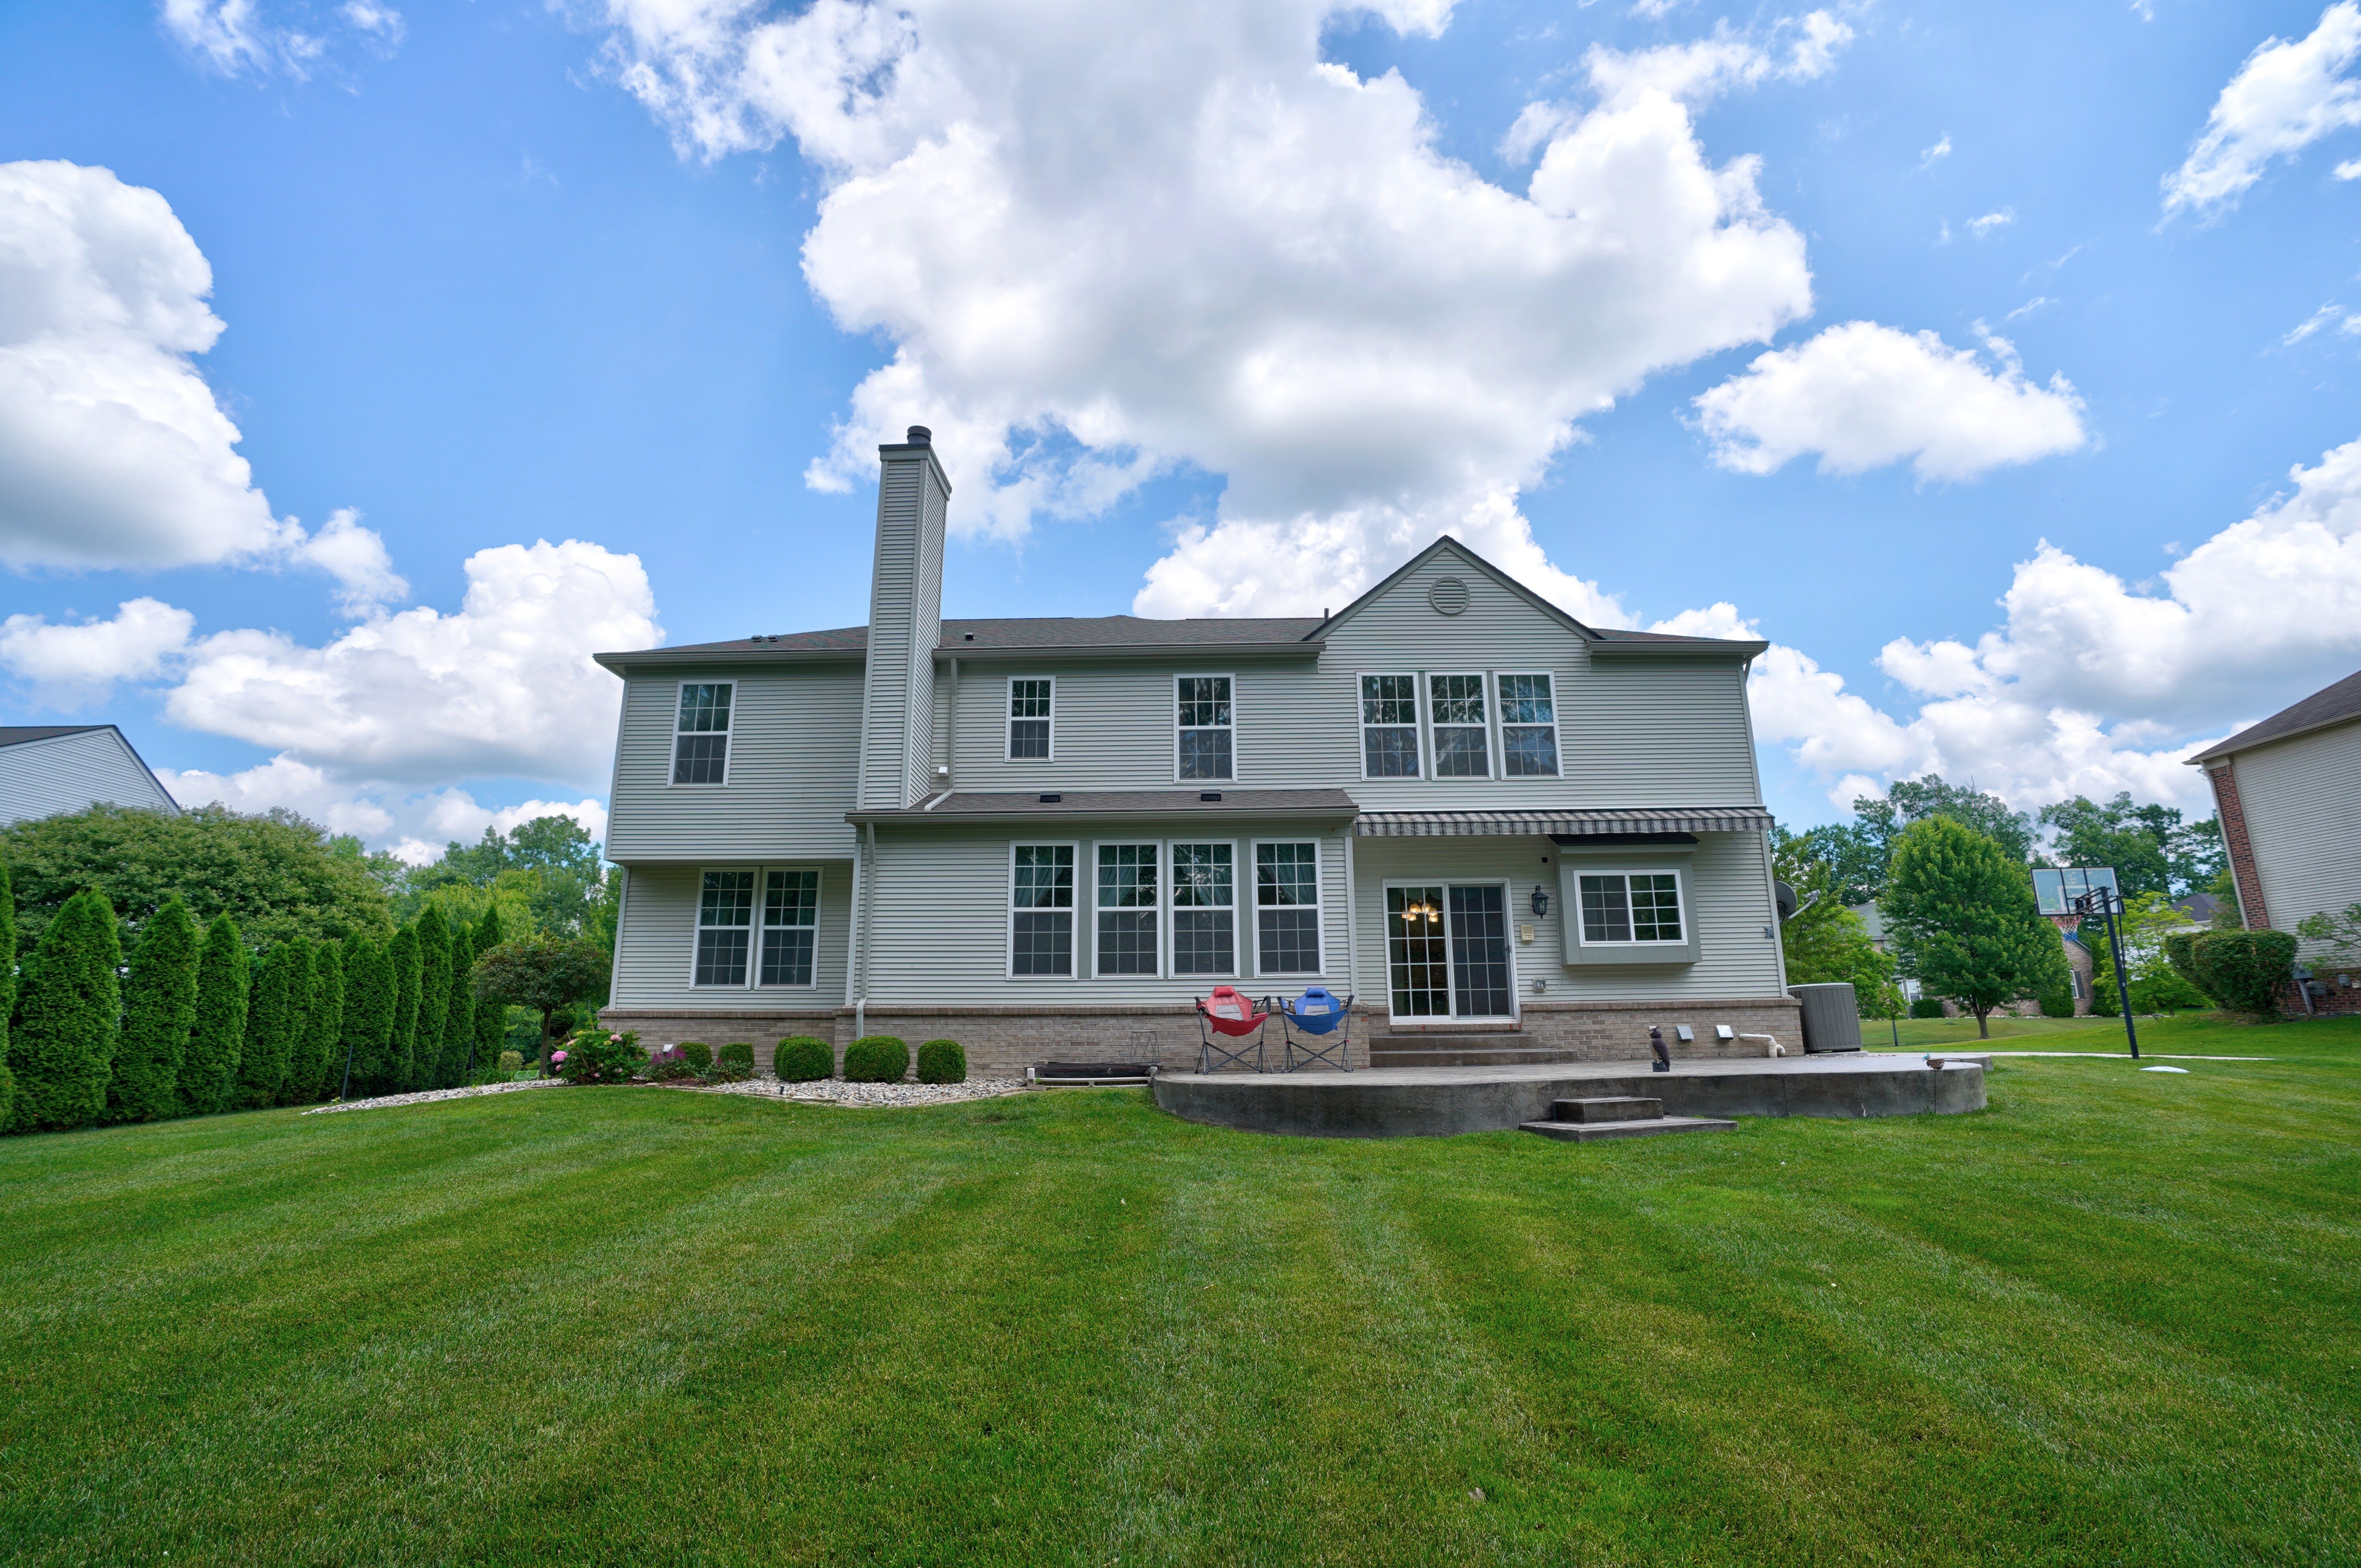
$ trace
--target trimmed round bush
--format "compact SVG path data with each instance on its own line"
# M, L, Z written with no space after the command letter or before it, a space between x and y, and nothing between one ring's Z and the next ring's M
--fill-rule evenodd
M834 1049L829 1042L807 1036L783 1038L778 1042L774 1056L774 1073L781 1080L792 1082L819 1081L832 1077L835 1066Z
M523 1058L522 1052L514 1049L504 1049L499 1055L499 1069L505 1073L512 1073L522 1070L523 1066Z
M681 1058L688 1064L696 1073L701 1076L711 1067L713 1058L711 1049L707 1043L699 1041L681 1042L677 1048Z
M1913 1019L1940 1018L1945 1016L1942 1001L1938 998L1923 997L1910 1003L1910 1015Z
M847 1081L870 1082L896 1082L906 1078L910 1063L909 1047L902 1038L886 1036L871 1036L853 1041L845 1050L844 1077Z
M2074 1016L2074 997L2070 990L2043 992L2037 1000L2042 1016L2055 1018L2070 1018Z
M724 1044L714 1056L714 1075L730 1081L739 1081L752 1077L753 1069L753 1046L746 1041Z
M920 1082L933 1084L959 1083L966 1080L967 1068L963 1047L957 1041L947 1039L933 1039L921 1044L917 1056L917 1077Z

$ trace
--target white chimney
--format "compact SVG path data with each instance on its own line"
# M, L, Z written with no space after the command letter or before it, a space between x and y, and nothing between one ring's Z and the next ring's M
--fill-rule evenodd
M907 807L929 794L935 706L934 651L939 641L942 566L950 485L932 450L929 430L912 425L904 444L880 445L881 477L867 652L858 806L869 810Z

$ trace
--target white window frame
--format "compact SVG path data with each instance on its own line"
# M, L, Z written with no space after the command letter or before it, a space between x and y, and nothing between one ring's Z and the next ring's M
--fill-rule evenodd
M1595 949L1644 951L1652 949L1685 948L1696 944L1695 913L1687 894L1686 873L1679 867L1664 866L1616 867L1576 863L1566 868L1574 875L1572 908L1566 912L1579 947ZM1675 893L1683 935L1677 941L1656 938L1646 940L1593 941L1588 937L1581 905L1581 878L1591 876L1620 876L1626 878L1627 911L1629 907L1628 878L1634 875L1670 875L1675 878Z
M1309 838L1292 837L1257 839L1249 841L1248 866L1254 895L1252 929L1255 938L1252 970L1253 978L1318 980L1326 976L1325 856L1322 839L1316 835ZM1313 902L1309 907L1314 916L1315 948L1319 967L1312 970L1274 971L1267 976L1261 968L1260 948L1259 849L1265 845L1300 845L1309 842L1313 849ZM1306 905L1277 905L1273 908L1302 909Z
M1353 695L1358 726L1360 777L1365 781L1422 783L1431 776L1426 764L1424 730L1423 674L1417 671L1378 670L1355 672ZM1400 678L1406 674L1412 685L1412 715L1410 726L1418 772L1411 775L1374 774L1367 771L1367 734L1371 729L1396 729L1406 727L1396 725L1372 725L1367 722L1363 683L1371 678Z
M1443 875L1402 876L1381 879L1378 891L1382 971L1389 1020L1411 1025L1515 1021L1521 1016L1521 987L1516 936L1515 883L1514 878ZM1445 905L1441 916L1446 949L1445 992L1455 1006L1452 964L1456 953L1449 931L1448 894L1451 887L1499 886L1503 892L1503 914L1508 927L1504 948L1509 970L1510 1014L1469 1016L1451 1012L1441 1015L1393 1014L1390 968L1390 933L1385 927L1385 893L1395 888L1443 888Z
M1187 981L1216 981L1250 977L1252 970L1241 961L1240 912L1242 905L1240 842L1233 838L1188 836L1165 839L1163 846L1166 870L1163 969L1167 978ZM1178 915L1207 913L1205 906L1180 906L1177 902L1179 888L1177 849L1180 847L1228 847L1232 856L1232 901L1229 906L1233 963L1229 970L1220 973L1179 971L1176 955ZM1250 892L1251 865L1246 866Z
M672 741L668 749L667 788L705 789L728 788L736 754L734 726L739 714L738 682L735 678L717 681L681 680L675 683L675 697L670 711ZM682 695L689 685L730 687L730 723L720 731L686 731L679 729ZM685 735L710 736L719 733L724 740L723 775L719 783L683 783L678 781L680 740Z
M1499 757L1499 777L1503 780L1565 777L1562 727L1556 718L1557 707L1555 672L1547 670L1508 670L1496 672L1493 678L1495 723ZM1550 773L1510 773L1508 768L1509 751L1505 733L1511 725L1507 714L1503 681L1510 678L1543 678L1549 683L1552 720L1545 726L1519 722L1514 727L1521 729L1547 728L1550 731L1554 766Z
M1083 905L1081 886L1074 887L1074 896L1065 910L1069 926L1070 967L1068 974L1018 974L1014 968L1016 919L1019 913L1045 913L1038 908L1020 911L1014 900L1017 850L1022 849L1068 849L1073 852L1076 881L1079 884L1086 863L1092 866L1094 884L1094 860L1085 861L1082 840L1012 839L1008 845L1003 898L1005 914L1004 938L1005 978L1011 981L1049 983L1072 983L1084 974L1084 955L1081 946L1078 916Z
M1235 674L1213 672L1186 672L1174 674L1171 686L1173 704L1171 723L1173 739L1172 765L1174 783L1212 786L1238 783L1242 771L1239 740L1239 684ZM1230 689L1230 723L1226 726L1189 726L1188 729L1211 730L1226 728L1231 739L1231 773L1225 778L1187 778L1181 774L1181 738L1185 729L1180 723L1180 700L1178 685L1185 679L1226 681Z
M708 992L748 990L759 969L759 948L763 867L743 863L700 865L696 870L697 881L692 890L691 927L686 981L692 990ZM704 880L708 874L750 872L754 879L748 927L747 978L737 982L700 982L697 978L702 933L706 930L732 930L736 927L705 927L702 921Z
M1058 704L1056 675L1012 675L1007 678L1004 692L1002 713L1004 762L1021 763L1054 762L1057 759L1056 740ZM1014 685L1020 681L1047 684L1049 688L1049 711L1046 718L1049 728L1049 751L1046 757L1017 757L1013 751L1015 723L1019 721L1013 712L1015 699Z
M1137 981L1165 978L1170 958L1168 906L1171 895L1166 869L1170 860L1168 845L1163 839L1148 838L1111 838L1089 842L1090 885L1091 979L1118 981ZM1099 903L1098 854L1103 848L1144 847L1154 850L1158 899L1149 908L1157 922L1152 970L1149 973L1110 973L1102 970L1104 947L1097 920L1104 912L1139 913L1137 906L1104 905Z
M1439 783L1455 783L1479 779L1489 780L1501 776L1491 754L1496 748L1493 718L1498 706L1493 699L1492 685L1486 672L1464 670L1433 670L1422 672L1421 694L1429 738L1430 778ZM1472 678L1479 684L1479 699L1484 705L1486 718L1481 726L1463 724L1441 725L1434 717L1433 682L1439 678ZM1455 729L1480 729L1485 738L1487 770L1481 773L1444 775L1440 770L1441 750L1437 731L1444 727Z
M770 992L804 991L817 990L819 980L819 934L825 894L826 871L824 866L807 863L767 865L758 869L754 914L755 940L749 968L748 989ZM765 922L769 878L774 872L806 872L815 874L812 924L809 928L813 933L812 979L799 985L788 982L767 983L761 979L769 930L800 930L800 927L770 927Z

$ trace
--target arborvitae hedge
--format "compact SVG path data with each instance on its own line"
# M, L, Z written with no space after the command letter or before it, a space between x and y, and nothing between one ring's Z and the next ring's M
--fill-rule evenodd
M149 919L135 942L123 994L124 1021L108 1089L109 1120L144 1122L171 1118L182 1114L178 1085L195 1014L199 933L184 902L174 896Z
M0 864L0 1132L11 1126L16 1094L14 1074L8 1065L9 1045L9 1021L16 995L16 921L12 883L5 864Z
M255 965L246 1037L241 1056L236 1104L242 1109L262 1109L276 1102L287 1072L302 1022L298 1007L299 987L308 991L308 979L299 973L302 955L289 944L282 944L264 955Z
M824 1080L831 1077L835 1068L835 1054L831 1043L811 1036L790 1036L779 1041L774 1050L774 1071L780 1080L794 1082Z
M476 1066L472 972L474 952L470 929L464 923L454 927L451 940L451 981L449 1004L443 1030L442 1064L437 1082L445 1087L458 1087L467 1082Z
M444 1047L452 984L451 928L440 907L429 906L417 922L421 972L419 1010L414 1031L417 1085L421 1090L450 1087L443 1080Z
M390 1091L407 1091L420 1088L415 1046L415 1033L419 1012L422 968L417 928L414 924L399 928L386 949L393 983L394 1009L389 1039L387 1081Z
M11 1126L26 1132L87 1125L102 1114L118 1025L120 951L115 914L103 894L88 891L70 898L47 930L24 978L10 1051L16 1097Z
M310 990L303 1045L282 1091L282 1104L314 1103L335 1091L340 1083L343 1058L340 1045L344 987L340 948L332 942L313 943L310 953Z
M234 919L225 912L216 916L207 928L198 960L195 1014L180 1077L181 1100L187 1113L208 1114L229 1109L234 1102L245 1038L250 986L249 964Z
M341 1025L355 1094L372 1095L387 1092L390 1073L390 1038L395 1003L393 973L388 948L358 936L347 942L344 962L345 992ZM342 1083L343 1063L333 1065L331 1077Z
M467 984L475 1005L476 1057L478 1062L497 1061L506 1044L507 1005L498 1000L485 999L477 991L472 962ZM472 954L478 959L506 939L497 906L491 906L477 925L471 938Z

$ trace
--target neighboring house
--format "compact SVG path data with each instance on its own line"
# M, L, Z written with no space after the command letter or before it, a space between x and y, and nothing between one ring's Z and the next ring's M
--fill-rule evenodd
M2211 927L2223 905L2211 893L2194 892L2171 902L2170 906L2191 923L2201 927Z
M606 854L628 869L608 1022L659 1042L751 1040L763 1055L789 1032L846 1042L862 1031L961 1040L979 1073L1076 1052L1194 1051L1193 1000L1226 983L1256 996L1349 992L1378 1030L1516 1031L1524 1045L1626 1058L1645 1054L1649 1025L1688 1025L1704 1052L1721 1024L1798 1042L1795 1005L1786 995L1744 679L1763 643L1590 629L1446 538L1342 609L1320 618L1159 620L1132 618L942 620L939 611L948 485L923 429L884 448L870 626L598 655L625 683Z
M2191 759L2206 770L2216 800L2244 927L2294 932L2302 920L2317 913L2339 911L2361 899L2361 673L2356 673ZM2361 965L2321 971L2308 1003L2314 1012L2361 1013ZM2283 1008L2301 1016L2307 1002L2290 990ZM2322 956L2315 951L2303 951L2300 964Z
M0 727L0 825L82 810L99 802L178 814L180 808L115 725Z

